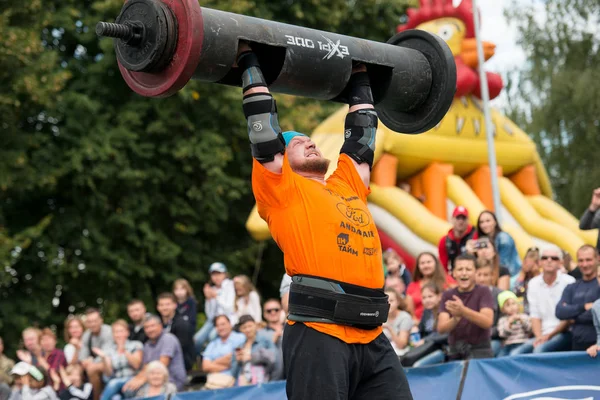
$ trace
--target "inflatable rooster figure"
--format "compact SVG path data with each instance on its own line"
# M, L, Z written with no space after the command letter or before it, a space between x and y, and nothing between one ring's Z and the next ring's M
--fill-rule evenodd
M408 22L398 27L398 32L409 29L421 29L436 34L447 42L455 58L457 70L457 85L456 98L471 94L481 99L478 66L478 61L474 25L473 6L471 0L463 0L459 6L455 7L452 0L420 0L420 9L412 8L408 10ZM497 97L503 88L503 84L501 76L495 73L487 72L487 76L490 99ZM483 42L484 56L486 61L494 55L495 45L488 42Z

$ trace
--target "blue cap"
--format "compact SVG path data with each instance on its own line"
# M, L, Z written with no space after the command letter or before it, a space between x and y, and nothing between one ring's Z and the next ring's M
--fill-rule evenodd
M294 131L287 131L282 133L283 137L284 138L286 147L287 147L293 138L299 136L306 136L305 134Z

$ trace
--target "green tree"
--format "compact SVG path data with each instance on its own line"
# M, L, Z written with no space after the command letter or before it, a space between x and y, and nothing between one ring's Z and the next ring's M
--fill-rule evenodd
M510 92L512 116L517 123L530 133L538 145L544 162L550 174L558 201L577 215L588 206L592 191L600 181L600 171L595 158L600 150L600 50L600 39L596 28L600 15L600 3L592 0L550 0L542 3L536 2L529 6L515 2L506 12L508 19L517 25L519 36L518 41L525 51L528 62L512 78L513 85Z
M10 0L0 12L0 126L2 138L0 153L0 332L9 348L16 349L21 329L29 325L60 327L67 315L91 306L101 307L110 320L123 315L126 302L135 296L144 299L152 310L153 298L179 276L189 279L199 295L207 276L207 264L217 260L225 262L233 273L253 274L257 255L262 254L263 268L257 280L264 297L276 295L283 270L281 253L271 241L264 250L248 236L244 224L254 203L250 185L251 160L238 88L192 83L169 99L146 99L132 93L119 74L111 39L98 39L93 31L97 21L113 21L123 4L122 0L34 0L25 2ZM204 6L384 41L391 37L407 3L400 1L365 0L360 2L337 0L272 2L265 0L247 1L203 0ZM277 95L283 127L309 132L338 105Z

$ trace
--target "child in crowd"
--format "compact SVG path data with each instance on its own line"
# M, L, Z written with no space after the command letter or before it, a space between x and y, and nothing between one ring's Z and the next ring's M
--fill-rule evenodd
M490 290L494 301L494 314L493 325L491 331L491 344L494 355L498 355L499 352L502 346L502 340L498 334L497 325L501 315L497 302L498 296L502 291L501 289L493 285L493 268L491 264L487 263L480 263L478 259L476 275L476 283L481 286L486 287Z
M58 400L54 390L50 385L50 381L45 369L41 367L37 367L24 363L19 363L22 370L18 372L25 372L22 376L22 381L21 400ZM16 374L21 375L21 373L15 372Z
M60 400L87 400L92 399L92 393L93 391L92 384L88 382L84 382L84 371L80 364L71 364L66 368L60 367L58 373L54 370L50 370L50 374L53 382L53 387L55 391L57 391ZM59 391L61 380L66 388Z
M504 291L498 295L498 302L499 308L504 315L499 320L497 325L499 336L504 339L503 347L499 352L498 357L520 354L519 347L523 344L528 341L531 336L532 330L532 324L529 316L519 312L519 304L517 300L517 296L511 291Z
M177 314L183 315L183 319L188 321L191 328L195 333L197 321L197 302L195 298L193 290L189 282L185 279L177 279L173 285L173 293L178 301Z
M409 336L413 323L411 315L405 310L406 307L404 301L401 296L395 289L388 288L384 291L389 297L389 303L390 307L387 321L383 326L383 331L390 342L397 355L401 356L402 355L409 351Z
M493 357L490 340L491 330L493 323L493 310L495 302L489 289L476 284L476 260L472 255L462 254L456 258L453 273L454 278L457 282L458 286L443 293L440 305L437 328L439 333L449 333L449 344L448 357L452 360L484 358Z
M522 268L519 274L514 279L511 285L513 291L517 296L521 312L528 314L529 312L529 305L527 301L527 290L529 282L531 279L540 274L539 257L539 248L533 247L528 249L522 263Z

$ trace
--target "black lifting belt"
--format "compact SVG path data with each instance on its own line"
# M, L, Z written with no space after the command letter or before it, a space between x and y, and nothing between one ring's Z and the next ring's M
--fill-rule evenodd
M292 279L289 298L289 320L301 322L319 322L339 324L370 330L375 329L387 321L389 310L388 296L381 290L367 288L318 277L295 275Z

